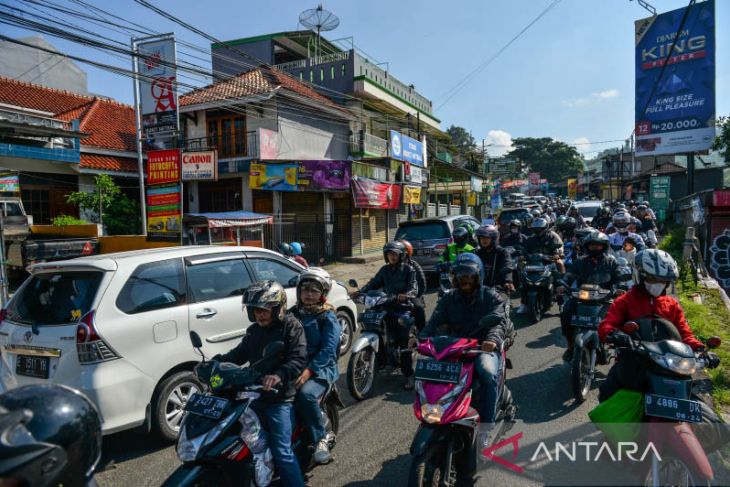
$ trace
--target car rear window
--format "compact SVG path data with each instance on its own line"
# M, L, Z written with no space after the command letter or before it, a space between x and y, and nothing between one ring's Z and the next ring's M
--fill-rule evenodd
M595 217L600 207L598 206L579 206L578 209L579 212L582 217L586 217L591 218Z
M520 219L520 220L524 219L528 212L524 210L518 211L503 211L500 215L498 219L498 224L506 224L516 219Z
M46 325L57 324L66 324L76 322L91 309L103 275L103 271L58 271L60 272L39 273L30 277L28 282L18 291L8 305L8 320L22 323Z
M429 222L427 223L413 223L400 226L397 231L395 238L398 240L403 239L411 241L426 240L447 239L451 236L447 222Z

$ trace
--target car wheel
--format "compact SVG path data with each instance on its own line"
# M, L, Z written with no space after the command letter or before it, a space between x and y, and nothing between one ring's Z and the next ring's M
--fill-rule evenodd
M154 426L159 435L166 440L175 441L177 438L184 413L184 405L192 394L198 393L202 390L202 386L190 371L184 371L173 374L162 382L159 387L159 393L157 394L154 406Z
M353 321L348 312L342 310L337 312L337 319L342 329L339 353L340 356L345 355L350 349L352 347L355 330Z

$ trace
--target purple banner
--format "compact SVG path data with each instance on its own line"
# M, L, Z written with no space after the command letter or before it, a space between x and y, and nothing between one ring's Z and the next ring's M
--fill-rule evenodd
M351 161L322 160L314 161L301 161L299 165L298 184L300 191L349 191L351 176Z

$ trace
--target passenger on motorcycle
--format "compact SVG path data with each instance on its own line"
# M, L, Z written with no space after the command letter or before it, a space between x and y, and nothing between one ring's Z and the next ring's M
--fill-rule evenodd
M522 222L518 219L514 219L509 224L509 232L506 236L502 238L502 246L507 247L522 248L525 244L528 238L522 231Z
M400 241L394 241L386 244L383 248L383 255L386 263L367 284L360 289L359 293L365 293L372 290L382 289L386 294L397 296L397 302L390 306L402 306L407 304L419 294L415 269L406 263L406 246ZM387 323L388 331L395 340L400 348L405 349L409 343L410 335L410 330L396 322L390 321ZM405 377L404 388L408 390L413 389L414 383L411 351L402 351L400 357L401 369Z
M289 259L294 261L305 267L310 267L307 261L302 255L302 244L298 242L292 242L291 244L283 242L279 244L280 252Z
M611 214L609 208L603 207L598 210L597 216L592 220L592 226L597 229L603 231L608 227L611 222Z
M612 249L616 250L622 247L624 239L629 236L633 237L636 242L637 249L640 251L645 248L645 244L642 238L638 234L629 231L629 226L632 217L625 211L614 213L612 220L612 227L617 231L609 236L609 242Z
M577 207L573 206L571 206L568 211L566 216L568 216L574 218L576 222L576 228L581 228L587 225L586 224L586 223L582 216L581 216L579 211Z
M543 254L551 257L557 267L557 271L562 275L565 271L564 264L560 257L560 253L563 247L563 243L558 234L548 229L548 224L546 220L541 218L536 218L532 223L533 235L527 239L524 249L524 256L535 254ZM523 289L520 307L516 310L517 314L523 314L527 312L525 289Z
M306 367L297 379L295 384L298 389L295 400L296 410L314 445L313 461L318 464L328 463L331 459L323 418L319 402L329 386L337 380L339 373L337 361L339 357L339 346L342 328L337 318L335 308L326 301L332 285L331 278L327 272L318 268L310 268L299 275L296 291L297 303L289 312L303 324L306 340L307 362Z
M563 221L557 225L557 230L563 241L570 241L573 239L576 228L576 220L572 217L561 217Z
M296 382L307 364L307 347L304 329L300 321L290 314L286 314L287 306L286 292L282 285L277 282L268 280L255 283L248 287L243 296L243 303L251 323L239 344L229 352L214 356L213 360L224 362L231 362L239 365L260 360L267 345L280 340L285 344L281 362L264 372L262 383L265 392L260 399L253 403L253 408L267 427L269 434L270 446L276 469L285 486L303 486L304 482L300 467L291 447L293 409L292 405L296 394ZM278 392L271 391L278 388Z
M411 300L414 307L413 312L416 327L419 331L423 329L426 320L425 313L425 302L423 296L427 289L427 281L425 273L419 263L413 259L413 246L408 240L401 240L406 250L406 263L412 267L416 273L417 287L418 289L417 296Z
M498 398L500 370L500 352L505 340L510 340L513 335L512 325L505 313L505 303L497 293L482 284L484 280L484 270L480 259L474 254L462 254L457 259L452 268L453 289L446 293L439 301L427 325L419 335L419 339L442 335L475 338L482 342L481 349L489 353L479 355L475 367L479 396L475 404L482 423L494 423ZM479 327L482 320L494 323L491 327L484 328Z
M499 286L508 292L514 292L512 259L508 251L499 245L499 230L493 225L487 225L478 228L475 233L478 241L479 247L476 254L482 261L484 268L484 285L491 287Z
M616 258L622 257L628 261L629 265L633 267L636 254L637 254L636 243L635 239L632 237L628 237L624 240L623 245L621 250L612 252Z
M563 295L567 288L578 288L584 284L595 284L604 289L611 290L617 287L620 283L621 274L615 258L608 253L609 247L608 238L604 233L595 230L582 240L588 254L575 259L565 275L560 286L556 290L557 295ZM573 354L573 334L571 328L571 318L576 312L576 300L569 295L564 302L560 315L562 335L566 337L567 348L563 355L563 360L571 362ZM617 289L616 294L623 293Z
M470 236L468 229L464 227L458 227L453 230L452 235L453 242L448 244L445 252L441 255L440 262L443 263L450 263L455 261L458 255L465 253L473 253L475 249L469 242Z

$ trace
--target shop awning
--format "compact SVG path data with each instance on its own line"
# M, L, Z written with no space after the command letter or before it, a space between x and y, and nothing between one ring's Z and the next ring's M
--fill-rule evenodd
M273 223L273 216L246 211L232 211L228 212L200 213L189 213L184 215L184 224L190 226L206 226L210 228L245 227Z

